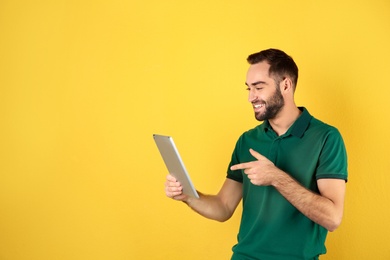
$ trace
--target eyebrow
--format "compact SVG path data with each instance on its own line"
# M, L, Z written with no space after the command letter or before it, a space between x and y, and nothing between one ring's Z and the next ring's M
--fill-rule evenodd
M266 84L266 82L264 81L258 81L250 84L252 86L256 86L260 84ZM249 87L249 84L247 83L245 81L245 85Z

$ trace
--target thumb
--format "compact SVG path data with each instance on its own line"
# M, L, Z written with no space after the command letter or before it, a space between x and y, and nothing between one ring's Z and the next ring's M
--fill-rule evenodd
M252 156L256 158L258 160L264 159L265 157L256 151L252 149L249 149L250 152Z

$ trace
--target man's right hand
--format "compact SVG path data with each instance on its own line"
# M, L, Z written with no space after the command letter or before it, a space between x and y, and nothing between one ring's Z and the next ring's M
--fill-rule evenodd
M188 198L188 196L182 193L183 188L179 181L174 177L170 174L168 176L167 174L165 185L165 192L167 197L177 200L182 201L186 201Z

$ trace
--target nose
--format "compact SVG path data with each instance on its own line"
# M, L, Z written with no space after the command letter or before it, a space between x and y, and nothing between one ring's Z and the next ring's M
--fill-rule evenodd
M248 97L248 101L251 103L255 101L257 98L255 91L253 89L249 89Z

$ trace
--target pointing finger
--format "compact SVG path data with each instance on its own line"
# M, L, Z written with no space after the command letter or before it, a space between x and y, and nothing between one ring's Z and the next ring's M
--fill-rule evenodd
M231 170L237 170L250 168L250 164L248 163L240 163L242 164L237 164L230 167Z

